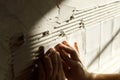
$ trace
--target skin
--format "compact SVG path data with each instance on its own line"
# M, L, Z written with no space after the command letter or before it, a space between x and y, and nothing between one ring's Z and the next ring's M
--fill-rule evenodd
M55 47L58 52L59 50L62 60L64 61L62 62L64 67L63 67L65 74L68 79L69 80L88 80L88 73L85 69L83 65L78 56L78 48L76 43L74 44L75 48L75 49L70 46L66 41L62 42L61 44L59 44Z
M59 52L58 52L54 49L52 48L48 50L46 54L45 55L43 50L42 53L40 51L40 55L43 57L40 57L38 64L39 68L38 66L38 73L39 77L38 75L39 79L37 80L65 80L65 76L62 65L61 58Z
M50 48L44 55L44 47L40 47L37 53L39 53L39 57L41 57L34 63L37 64L38 64L38 68L34 70L36 71L34 72L38 72L37 74L32 72L31 73L31 69L34 67L32 66L24 70L22 75L21 75L14 80L66 80L66 77L69 80L120 80L120 74L101 74L89 73L84 67L84 66L78 56L78 52L79 54L77 43L74 44L74 48L69 45L66 41L63 41L63 42L55 46L55 48Z
M44 54L44 47L40 47L38 51L36 52L39 53L40 58L33 63L33 64L37 64L38 66L37 68L33 67L35 66L33 65L28 68L27 68L23 71L21 72L23 73L16 78L14 79L17 80L65 80L65 76L61 60L62 60L60 56L59 51L58 53L55 49L51 48ZM34 69L34 72L32 72L32 69Z
M59 51L63 61L64 70L65 74L68 79L69 80L120 80L120 74L100 74L90 73L85 70L83 65L78 56L78 51L79 53L77 45L75 42L75 48L73 48L65 41L59 44L55 47L57 51Z
M120 74L98 74L92 73L91 76L91 80L120 80Z

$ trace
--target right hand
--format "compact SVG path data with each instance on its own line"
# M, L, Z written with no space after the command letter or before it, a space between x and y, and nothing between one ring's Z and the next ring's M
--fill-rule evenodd
M65 40L64 42L63 42L59 44L55 47L59 52L63 60L63 66L65 74L68 79L69 80L88 80L89 73L86 71L83 65L78 56L78 50L77 43L75 43L75 46L76 50L69 45Z

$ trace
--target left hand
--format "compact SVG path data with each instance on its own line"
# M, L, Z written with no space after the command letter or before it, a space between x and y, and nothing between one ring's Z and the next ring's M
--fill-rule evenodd
M47 53L44 54L44 50L42 51L43 50L39 50L40 52L40 57L41 55L40 60L39 62L38 60L38 71L39 75L37 76L39 76L39 80L65 80L65 77L63 69L61 60L59 52L58 52L54 49L52 48L48 50Z
M52 79L53 78L52 80L65 80L65 77L62 64L61 59L59 52L58 53L55 49L51 48L50 51L50 57L52 62L53 68L53 72L52 77L53 75Z

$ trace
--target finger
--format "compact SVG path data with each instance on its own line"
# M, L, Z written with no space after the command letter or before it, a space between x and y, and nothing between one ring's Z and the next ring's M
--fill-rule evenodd
M62 43L67 46L70 47L72 47L67 43L69 42L63 41Z
M76 51L72 48L63 44L59 43L57 46L57 47L65 50L66 51L72 53L70 52L74 52Z
M68 54L63 50L61 49L57 46L56 47L57 50L60 54L61 58L67 62L67 63L70 62L70 58Z
M53 70L52 74L54 79L56 78L56 76L58 69L58 64L56 52L52 47L50 50L50 57L52 62Z
M59 52L59 46L57 45L53 48L55 48L55 50Z
M65 80L66 79L63 68L62 61L61 56L60 58L60 53L57 54L58 58L59 64L58 68L59 66L58 71L59 80ZM59 75L60 73L60 77ZM57 80L58 80L58 79L57 78Z
M57 48L62 49L63 49L68 52L74 52L73 48L67 46L63 44L60 43L55 46L55 48L59 49Z
M76 51L72 48L69 47L63 44L58 44L57 48L65 50L63 51L69 53L71 57L73 60L77 60L78 62L79 58Z
M75 41L74 46L78 53L79 53L79 50L77 42L76 43ZM78 60L82 63L80 59ZM77 54L76 54L77 56L79 55ZM78 56L78 58L79 58L79 57Z
M62 62L61 61L60 55L57 51L57 56L58 66L58 70L56 78L56 80L64 80L65 78L63 74Z
M65 75L68 79L69 80L71 80L71 77L70 72L68 67L70 66L67 66L65 62L63 60L62 64L63 62L63 68Z
M63 51L62 50L59 46L55 46L55 48L59 53ZM68 55L70 58L70 54L66 52L64 54Z
M51 60L48 56L45 56L43 61L44 63L45 70L47 77L46 76L47 80L49 80L49 79L52 75L53 68Z
M75 49L79 52L78 45L76 41L74 44Z
M72 60L73 59L69 59L71 58L67 55L66 56L66 52L63 50L61 50L60 54L62 59L66 62L67 65L72 66L72 62L71 64Z
M39 52L40 58L44 57L44 47L42 46L40 46L38 52L37 50L38 54Z
M57 51L59 52L61 57L69 66L72 65L71 62L72 61L69 56L67 52L66 51L61 49L57 46L56 47Z
M41 80L45 80L45 76L46 78L45 74L45 70L41 61L39 61L38 64L38 79Z
M57 78L57 80L61 79L59 80L65 80L66 78L65 74L63 70L63 64L62 66L62 71L61 69L60 75L56 76L59 77L61 74L61 78ZM61 52L63 52L58 48L60 47L55 46L55 48L58 52L62 54ZM60 56L63 56L61 55L60 55L59 56L62 62L63 62L63 58L62 60ZM65 60L66 58L67 59L66 57L65 59L64 60L67 62L68 64L67 60ZM65 55L69 58L67 55L67 54ZM66 72L68 72L67 70Z
M58 64L59 69L58 67L58 73L62 71L62 64L60 54L57 52L56 52Z

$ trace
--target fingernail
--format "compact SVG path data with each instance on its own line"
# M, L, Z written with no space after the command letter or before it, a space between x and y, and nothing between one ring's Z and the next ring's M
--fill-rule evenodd
M74 43L77 44L77 42Z
M62 47L64 45L62 44L58 44L58 47Z
M61 42L64 43L68 43L65 41Z
M49 49L50 51L49 57L52 57L54 54L54 49L52 48Z
M50 52L53 52L55 50L52 48L50 48Z

